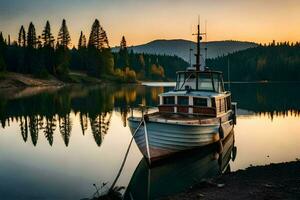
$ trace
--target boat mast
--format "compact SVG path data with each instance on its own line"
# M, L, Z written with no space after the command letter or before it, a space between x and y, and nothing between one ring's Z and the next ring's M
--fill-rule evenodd
M200 42L201 38L200 31L200 25L198 20L198 25L197 27L198 31L196 35L197 35L197 53L195 54L196 58L196 62L195 67L196 67L196 71L200 71L200 64L201 66L200 61Z

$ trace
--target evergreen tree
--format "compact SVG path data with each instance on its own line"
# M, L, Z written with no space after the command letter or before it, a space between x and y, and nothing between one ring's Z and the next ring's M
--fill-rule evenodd
M129 59L127 47L126 41L124 36L123 36L120 43L120 47L118 59L117 63L117 67L123 70L127 67L129 67Z
M98 19L96 19L93 24L92 27L89 39L89 44L88 42L89 47L96 47L94 48L99 49L101 48L100 39L100 23Z
M6 42L5 44L4 38L2 34L2 32L0 32L0 72L5 70L6 68L6 64L4 58L5 51L6 47Z
M100 41L102 45L102 48L110 48L108 38L105 30L101 27L100 37Z
M23 24L20 29L18 39L18 43L20 47L26 47L26 35L25 30L23 26Z
M28 29L27 38L27 46L30 48L36 48L37 42L36 33L35 28L32 22L31 21Z
M38 49L41 49L43 47L42 36L39 35L37 38L37 45L36 45Z
M46 47L54 47L54 38L51 32L51 29L49 21L47 21L44 29L42 34L43 46Z
M81 32L78 44L78 49L83 48L87 47L86 46L86 38L82 31Z
M124 36L123 35L120 43L120 50L127 50L127 44Z
M65 49L68 49L69 46L71 41L70 35L66 24L66 20L64 19L63 19L61 27L59 32L57 41L59 46L61 46Z
M2 32L0 32L0 47L4 47L6 45Z
M97 49L109 48L108 38L107 37L106 33L103 28L102 28L98 19L96 19L93 24L92 27L89 39L88 47L93 47Z

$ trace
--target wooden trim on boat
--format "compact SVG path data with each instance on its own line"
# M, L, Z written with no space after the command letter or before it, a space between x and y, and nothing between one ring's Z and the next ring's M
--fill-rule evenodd
M198 106L184 105L179 105L173 104L175 105L160 105L158 106L159 110L159 112L166 113L174 113L175 107L177 110L176 114L177 113L190 114L201 115L212 116L216 116L216 108L212 107L202 107ZM189 113L189 108L192 108L192 113Z

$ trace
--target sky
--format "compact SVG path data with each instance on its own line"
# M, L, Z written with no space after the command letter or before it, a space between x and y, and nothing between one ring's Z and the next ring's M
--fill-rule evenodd
M108 35L110 46L114 46L119 45L122 36L124 35L127 41L127 46L142 44L149 42L156 39L181 39L194 40L192 35L195 31L198 18L200 14L200 24L204 32L205 20L207 23L207 41L228 40L253 41L259 43L268 43L273 40L278 41L289 41L291 42L300 41L300 0L251 0L247 1L239 0L5 0L0 0L0 29L6 37L9 33L12 39L16 39L21 25L24 25L26 30L32 20L37 30L37 34L41 34L47 20L50 21L52 32L56 38L63 18L65 18L70 32L73 45L77 45L79 36L81 30L88 37L93 21L97 18Z

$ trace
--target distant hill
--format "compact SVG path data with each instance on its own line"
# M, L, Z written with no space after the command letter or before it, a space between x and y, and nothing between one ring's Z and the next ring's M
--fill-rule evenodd
M155 40L145 44L141 45L133 46L127 49L132 50L137 53L162 54L169 55L176 55L182 58L189 63L189 48L194 49L192 55L195 53L196 43L192 41L179 39L172 40ZM230 41L211 41L213 42L202 43L202 48L207 47L207 58L213 58L224 55L234 52L258 46L258 44L252 42ZM115 47L112 51L118 51L119 47ZM192 57L192 62L195 60L193 55ZM202 50L202 54L204 55L204 50Z

